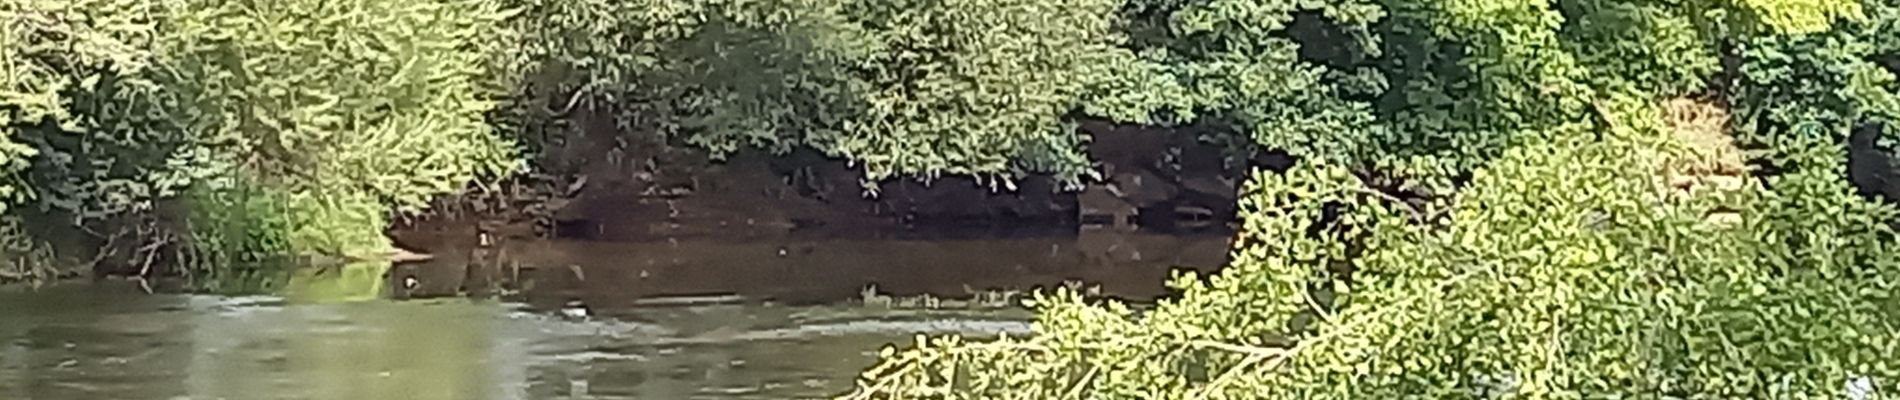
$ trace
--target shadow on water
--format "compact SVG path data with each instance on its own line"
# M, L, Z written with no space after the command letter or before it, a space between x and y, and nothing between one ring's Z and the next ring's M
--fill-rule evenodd
M147 295L137 283L108 280L0 292L0 398L41 399L757 399L822 398L845 391L883 345L908 343L915 334L1027 334L1030 312L1019 307L907 308L855 304L866 284L897 295L931 294L954 297L971 290L1024 288L1077 280L1100 284L1106 293L1140 300L1162 294L1161 282L1173 266L1207 267L1220 264L1224 238L1117 235L1110 237L1073 236L995 240L783 240L746 243L691 242L633 243L525 240L432 249L433 261L395 265L359 264L285 271L271 296Z

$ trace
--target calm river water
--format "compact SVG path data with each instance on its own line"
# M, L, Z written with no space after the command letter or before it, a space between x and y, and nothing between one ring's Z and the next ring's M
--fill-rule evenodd
M447 256L430 263L395 267L366 265L296 271L264 295L147 294L137 283L119 280L65 283L39 288L0 288L0 399L75 400L124 399L758 399L826 398L846 391L883 345L909 343L915 335L955 333L982 336L1027 333L1030 312L1019 307L922 309L866 305L851 301L866 283L896 288L897 294L955 292L949 288L1002 288L1044 285L1067 279L1104 282L1103 287L1135 299L1160 294L1160 279L1173 265L1218 264L1223 243L1219 238L1148 238L1120 244L1123 254L1138 249L1174 256L1111 261L1077 253L1076 238L909 242L606 245L595 243L529 243L504 262L507 289L490 298L467 298L467 261ZM1203 259L1183 259L1189 247Z

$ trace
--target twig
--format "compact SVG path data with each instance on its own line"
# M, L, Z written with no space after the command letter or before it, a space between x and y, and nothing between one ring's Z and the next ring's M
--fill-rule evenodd
M582 98L593 88L594 84L590 82L577 90L573 93L565 106L559 110L551 110L551 115L558 116L564 116L572 112Z
M1208 394L1225 385L1227 381L1233 379L1241 371L1252 365L1268 358L1285 359L1285 353L1275 356L1271 356L1259 353L1254 353L1240 363L1230 368L1225 371L1213 381L1197 390L1191 398L1195 400L1205 399Z
M1358 186L1350 186L1342 185L1342 189L1362 194L1365 194L1380 198L1404 207L1408 211L1415 216L1426 216L1426 213L1416 208L1410 203L1402 199L1387 193Z
M163 239L150 244L140 249L145 255L145 259L138 275L142 277L147 276L151 273L151 268L156 259L156 256L159 255L159 251L163 246L171 244L175 240L168 236Z
M1197 340L1190 343L1195 347L1204 348L1212 348L1237 353L1258 356L1271 357L1286 356L1290 352L1288 348L1279 348L1263 347L1244 345L1239 345L1207 340Z
M1084 373L1083 377L1068 390L1064 398L1073 399L1080 399L1081 390L1092 382L1093 378L1101 365L1093 365Z
M105 244L100 247L100 251L86 265L88 269L97 270L98 266L107 258L117 253L115 244L117 240L123 233L122 229L119 233L108 236Z
M1332 315L1331 311L1319 305L1310 292L1305 294L1301 295L1302 298L1313 311L1315 315L1323 321L1328 322L1332 320Z

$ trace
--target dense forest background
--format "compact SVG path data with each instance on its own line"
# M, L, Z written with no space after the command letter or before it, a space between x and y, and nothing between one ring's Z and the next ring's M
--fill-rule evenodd
M1074 186L1099 177L1075 124L1090 120L1153 126L1191 126L1238 155L1275 150L1298 160L1290 169L1257 171L1241 195L1242 232L1231 267L1215 277L1180 275L1174 299L1139 307L1060 292L1038 299L1037 336L990 341L926 338L866 374L860 398L1296 398L1481 397L1504 393L1536 398L1636 396L1733 398L1836 396L1900 384L1900 287L1892 160L1900 111L1900 3L1890 0L315 0L0 0L0 179L8 276L60 275L72 257L196 275L295 255L374 257L390 247L383 233L392 218L422 213L438 198L488 191L559 157L542 151L573 133L577 109L607 116L628 138L656 136L724 155L745 149L810 150L852 162L869 194L889 180L973 176L1001 191L1034 173Z

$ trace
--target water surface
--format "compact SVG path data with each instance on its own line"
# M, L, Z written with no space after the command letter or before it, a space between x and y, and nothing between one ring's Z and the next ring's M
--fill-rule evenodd
M1225 243L1219 238L1130 237L1096 239L1069 237L992 240L906 240L618 243L559 241L519 241L478 248L441 247L432 262L401 265L355 265L291 270L254 288L262 295L149 294L140 283L121 280L71 282L40 288L0 287L0 399L75 400L122 399L771 399L826 398L848 391L859 374L887 344L909 344L917 334L1018 335L1028 333L1031 311L1009 304L956 304L949 309L889 307L861 302L867 285L889 294L957 297L988 289L1023 289L1077 280L1099 284L1112 295L1140 299L1162 294L1161 281L1177 264L1205 268L1218 263Z
M766 304L723 304L651 307L623 312L637 314L640 320L572 318L529 310L522 304L456 298L415 301L360 301L301 305L276 297L224 297L197 295L145 295L131 282L70 283L28 293L15 290L0 297L0 398L61 400L136 399L770 399L827 397L849 389L853 378L884 343L903 342L916 333L961 333L985 335L1026 332L1027 313L1019 310L957 311L902 310L859 306L777 306Z

